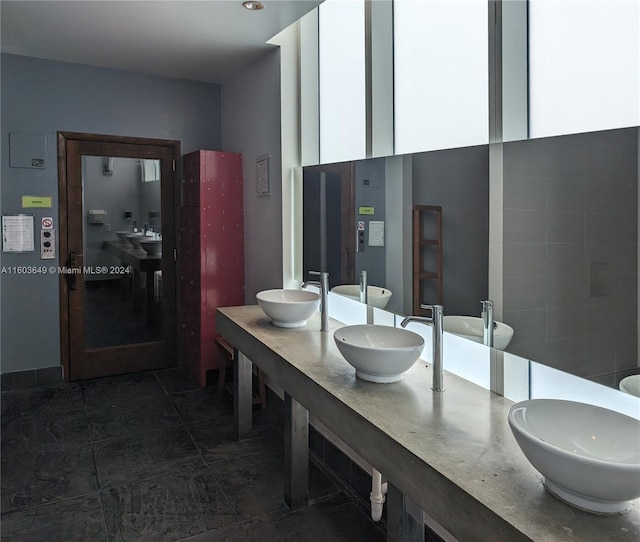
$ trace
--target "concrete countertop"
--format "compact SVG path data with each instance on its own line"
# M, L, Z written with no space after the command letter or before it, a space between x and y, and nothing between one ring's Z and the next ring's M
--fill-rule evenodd
M517 540L637 542L640 538L640 499L621 515L599 516L578 510L558 500L544 490L541 476L523 455L511 433L506 413L513 402L445 371L445 392L438 393L431 390L431 368L420 361L405 373L402 381L391 384L374 384L356 379L354 370L340 354L333 340L333 331L344 325L330 319L330 332L319 332L319 319L314 316L304 328L286 329L275 327L258 306L218 308L217 330L301 404L460 541L498 541L513 542Z

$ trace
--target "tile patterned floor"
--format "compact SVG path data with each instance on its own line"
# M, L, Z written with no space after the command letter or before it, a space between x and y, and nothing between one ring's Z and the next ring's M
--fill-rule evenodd
M234 439L232 406L229 396L220 402L211 388L197 389L178 368L106 378L47 388L36 388L2 392L1 445L1 538L3 542L107 542L125 541L242 542L308 541L381 542L386 538L383 529L368 518L321 470L310 464L310 507L291 513L283 501L283 436L274 407L254 412L254 432L249 440L238 442Z

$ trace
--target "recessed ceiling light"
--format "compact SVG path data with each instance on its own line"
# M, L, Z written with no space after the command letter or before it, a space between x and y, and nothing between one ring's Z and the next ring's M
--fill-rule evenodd
M255 11L259 10L264 9L264 5L260 2L256 1L246 1L242 3L243 7L249 10Z

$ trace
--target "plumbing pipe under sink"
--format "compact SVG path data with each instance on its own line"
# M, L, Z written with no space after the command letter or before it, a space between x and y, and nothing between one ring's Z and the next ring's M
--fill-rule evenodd
M371 516L374 521L380 521L382 514L383 506L388 488L388 482L382 483L382 474L374 468L325 425L311 414L309 420L311 425L328 441L341 451L361 469L366 472L370 472L372 479L372 490L370 494L371 508Z
M371 508L371 514L372 520L377 522L381 519L385 498L388 488L387 482L382 483L382 476L380 472L372 468L372 490L370 494Z

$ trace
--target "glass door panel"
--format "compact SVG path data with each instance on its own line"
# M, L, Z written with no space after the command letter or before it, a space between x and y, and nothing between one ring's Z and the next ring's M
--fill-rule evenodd
M84 330L85 348L92 349L162 340L162 266L160 161L138 158L83 156L82 165L83 199L86 221L83 238L84 256Z

